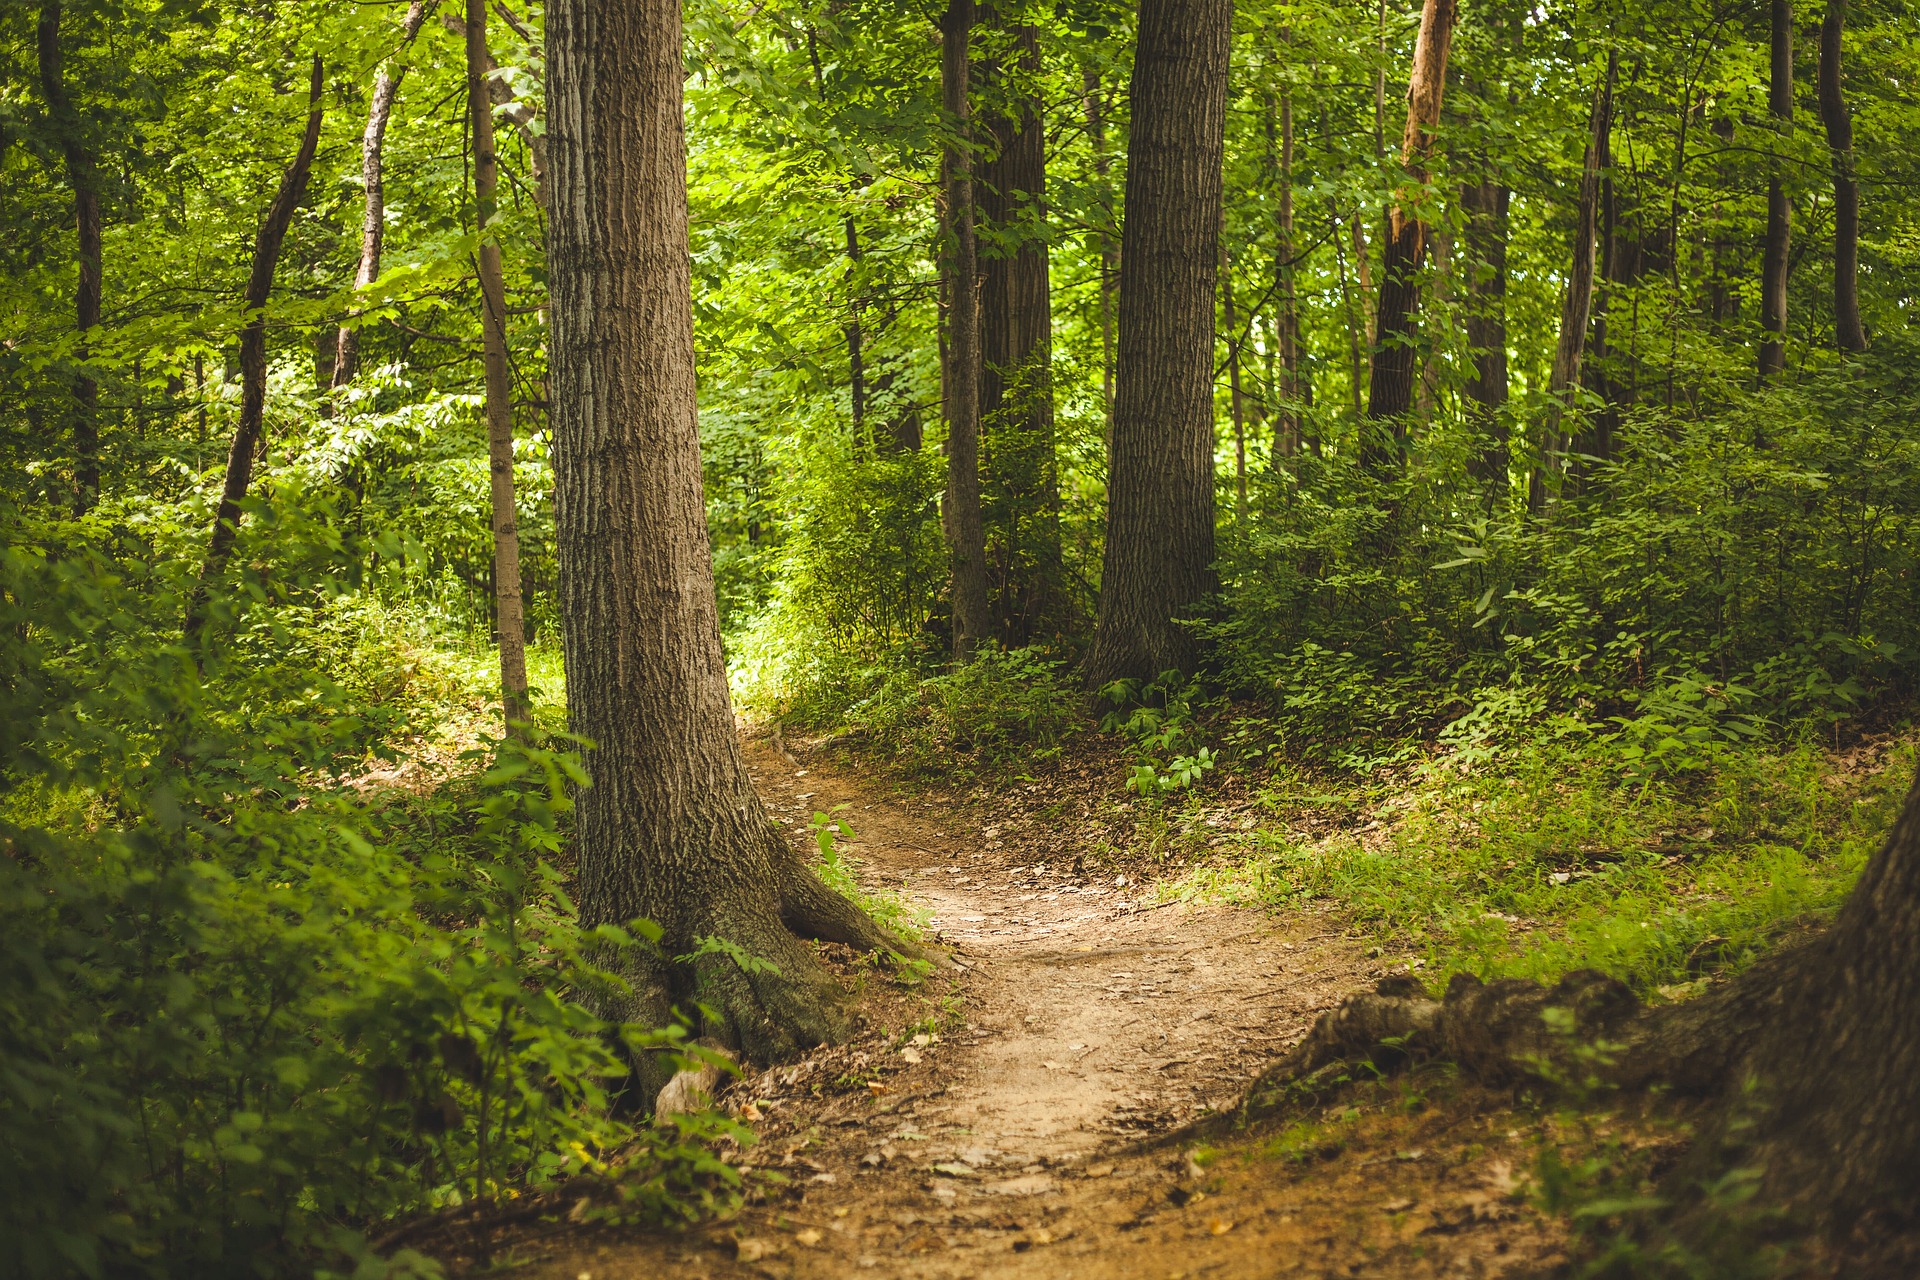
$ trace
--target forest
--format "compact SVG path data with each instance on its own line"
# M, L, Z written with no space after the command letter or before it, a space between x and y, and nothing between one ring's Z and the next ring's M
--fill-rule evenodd
M1920 13L1906 0L280 0L13 0L0 25L0 1278L757 1276L1911 1277L1920 1270L1920 94Z

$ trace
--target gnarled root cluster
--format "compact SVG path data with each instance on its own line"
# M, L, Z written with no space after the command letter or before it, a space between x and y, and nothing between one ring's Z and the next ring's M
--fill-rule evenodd
M1455 974L1441 999L1433 999L1415 977L1400 974L1382 980L1373 991L1352 995L1318 1020L1307 1037L1255 1087L1249 1103L1257 1110L1288 1088L1313 1079L1335 1065L1364 1060L1383 1072L1428 1058L1451 1062L1470 1078L1493 1085L1578 1082L1632 1089L1660 1083L1679 1093L1704 1097L1720 1090L1766 1020L1781 986L1775 979L1785 957L1776 957L1729 983L1686 1003L1648 1008L1619 980L1592 969L1573 970L1551 987L1519 978L1483 982L1468 974Z

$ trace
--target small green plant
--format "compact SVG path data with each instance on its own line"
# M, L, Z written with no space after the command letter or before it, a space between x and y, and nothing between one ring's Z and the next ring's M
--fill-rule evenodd
M1155 800L1190 788L1219 763L1212 747L1194 744L1193 703L1200 693L1199 686L1177 671L1168 671L1144 686L1132 679L1120 679L1103 686L1099 694L1113 705L1102 719L1102 731L1126 736L1137 755L1125 784L1128 790L1144 799Z
M831 813L816 811L810 820L810 830L819 854L818 870L823 883L860 907L894 935L910 942L924 941L930 934L926 910L910 907L901 896L888 892L870 893L860 885L847 855L839 848L839 842L857 840L855 830L839 814L850 806L844 803L836 806ZM897 976L912 984L922 980L932 971L929 963L896 955L891 957Z

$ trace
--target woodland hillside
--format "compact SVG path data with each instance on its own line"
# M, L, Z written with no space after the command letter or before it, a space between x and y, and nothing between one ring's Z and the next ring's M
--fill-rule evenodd
M907 5L864 0L18 0L0 13L0 1278L525 1275L1220 1275L1912 1276L1920 1257L1920 791L1913 786L1920 639L1920 15L1907 0L959 0Z

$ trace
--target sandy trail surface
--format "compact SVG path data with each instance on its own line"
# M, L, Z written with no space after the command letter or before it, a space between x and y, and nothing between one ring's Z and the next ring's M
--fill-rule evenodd
M730 1089L727 1103L752 1109L762 1139L739 1159L788 1179L732 1221L674 1237L607 1231L512 1249L520 1274L562 1280L758 1275L784 1277L1494 1275L1551 1251L1538 1226L1502 1206L1512 1163L1485 1157L1502 1139L1456 1109L1444 1121L1405 1115L1357 1125L1320 1151L1197 1163L1182 1126L1232 1108L1261 1069L1286 1051L1320 1012L1374 975L1358 946L1325 917L1156 902L1137 885L1083 874L1042 823L1002 823L992 801L957 816L819 760L759 742L749 756L768 808L802 841L815 812L845 820L858 838L842 844L869 890L890 890L929 917L953 960L911 994L878 992L859 1042L745 1078ZM1426 1161L1414 1141L1469 1148L1472 1160Z

